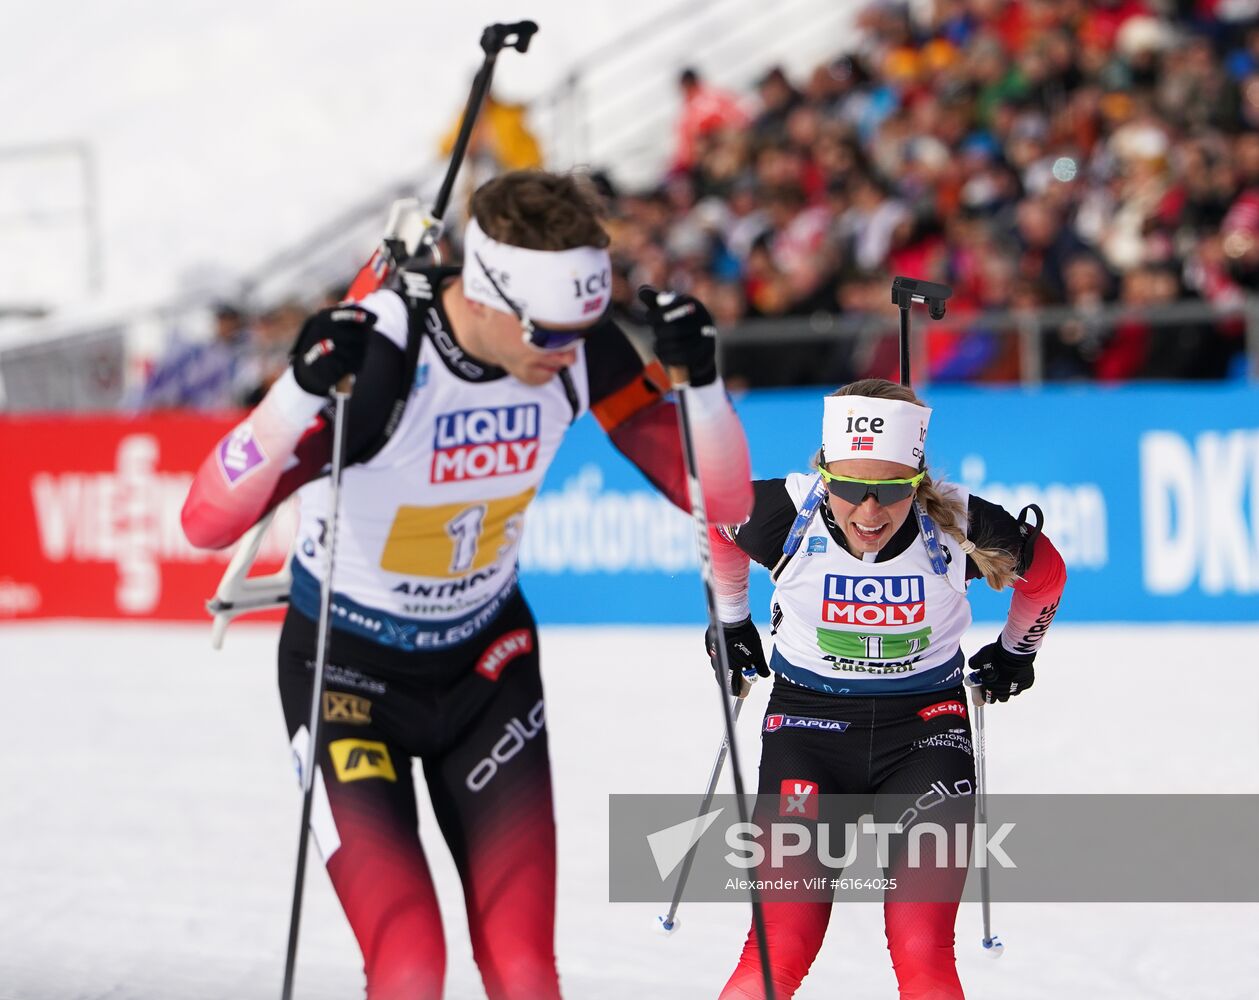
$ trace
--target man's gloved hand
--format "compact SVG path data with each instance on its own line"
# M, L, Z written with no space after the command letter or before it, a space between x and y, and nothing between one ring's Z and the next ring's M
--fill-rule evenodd
M1035 654L1014 654L1005 649L998 640L984 647L969 659L969 666L974 672L971 680L978 679L985 703L1004 702L1031 687L1035 676L1033 664Z
M344 375L357 373L362 364L369 338L377 318L372 312L355 305L342 305L314 313L304 323L291 353L291 363L297 383L305 392L325 397Z
M717 376L715 355L717 331L710 314L704 305L694 297L658 291L648 286L642 286L638 291L639 298L646 308L648 321L654 332L656 355L668 369L682 368L687 371L689 385L696 388L713 383Z
M768 677L770 673L765 658L759 633L750 617L740 622L729 624L723 622L722 629L730 673L729 688L732 694L744 698L750 689L751 681L745 677L744 672L752 670L761 677ZM721 669L713 628L710 624L705 635L706 646L714 671Z

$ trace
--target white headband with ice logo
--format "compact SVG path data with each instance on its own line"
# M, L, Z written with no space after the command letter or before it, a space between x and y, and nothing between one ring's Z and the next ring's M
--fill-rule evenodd
M861 458L889 461L919 469L925 466L925 443L932 410L924 406L898 400L858 396L827 396L824 401L823 444L824 457L827 462Z
M559 251L531 250L499 242L486 235L474 218L469 221L465 233L465 254L462 272L464 296L501 312L511 313L512 309L502 296L507 295L522 314L536 323L563 326L588 323L600 317L607 309L611 292L611 268L608 250L589 246Z

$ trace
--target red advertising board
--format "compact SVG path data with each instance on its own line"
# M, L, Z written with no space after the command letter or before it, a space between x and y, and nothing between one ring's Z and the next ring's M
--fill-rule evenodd
M204 602L213 594L231 551L198 551L187 542L180 524L180 512L195 470L214 444L240 418L230 415L169 414L138 417L3 416L0 424L0 620L51 617L156 619L208 621ZM255 572L272 572L282 564L295 528L291 512L281 510L263 544Z

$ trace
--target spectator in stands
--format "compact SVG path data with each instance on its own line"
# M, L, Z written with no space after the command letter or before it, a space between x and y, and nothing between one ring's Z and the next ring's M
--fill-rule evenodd
M446 222L448 230L458 230L466 214L466 206L474 190L486 181L500 173L516 170L540 168L543 163L541 145L527 123L527 106L500 100L491 92L486 97L472 130L459 179L459 186L452 200ZM452 151L462 125L464 108L460 108L438 144L439 155L447 158Z
M851 241L853 261L859 269L870 271L880 267L893 247L904 245L910 232L911 217L907 205L891 195L886 183L868 173L856 173L849 183L850 207L841 221L841 228Z
M1080 255L1087 248L1073 230L1064 226L1062 212L1046 198L1024 200L1017 206L1017 237L1021 246L1020 269L1023 277L1040 283L1048 289L1056 301L1063 301L1066 293L1065 269L1068 261Z
M240 406L249 388L250 371L247 362L253 339L253 331L243 311L234 304L222 303L214 308L214 335L209 341L190 342L175 336L165 353L155 365L140 393L136 405L145 410L184 407L206 410L225 409Z
M741 99L731 92L703 82L697 70L688 67L678 76L682 99L682 107L676 130L676 147L672 167L673 171L690 171L700 159L702 141L726 129L740 129L748 123L748 114Z
M778 142L786 138L787 123L793 111L801 105L802 97L790 82L781 66L774 66L762 76L757 85L761 108L751 123L751 132L754 139L760 142Z
M962 300L951 305L949 323L927 327L926 337L929 370L932 381L961 382L1011 381L1018 378L1018 345L1015 338L1003 335L1003 331L969 316L975 307L982 311L1003 312L1013 308L1017 276L1016 262L1009 256L993 253L984 255L979 262L981 271L973 287L974 296L969 302Z
M296 301L289 301L261 314L256 321L244 379L246 386L242 399L243 405L253 408L258 404L274 382L290 365L289 353L309 311ZM338 298L328 305L337 304Z
M1046 340L1043 368L1046 379L1085 379L1093 376L1096 362L1110 331L1098 316L1110 296L1110 278L1100 260L1092 253L1080 253L1068 260L1064 269L1065 296L1073 312L1072 318L1050 333Z
M1160 309L1190 297L1175 268L1165 264L1144 266L1125 275L1122 299L1125 304L1138 304L1147 312L1142 316L1125 319L1116 324L1113 337L1104 347L1097 363L1096 376L1101 381L1115 381L1132 378L1170 379L1175 378L1224 378L1228 373L1229 362L1239 340L1209 323L1180 320L1154 322Z
M809 206L804 190L798 185L787 184L767 191L765 205L770 225L769 246L775 269L786 277L789 288L789 310L793 312L811 312L818 307L810 302L820 289L823 280L832 269L834 262L827 259L823 247L829 226L830 214L825 205Z
M472 130L466 155L469 160L487 159L498 172L537 168L542 165L541 146L526 122L527 108L523 105L502 101L491 93L486 98ZM442 156L450 155L462 124L462 109L441 139L439 150Z
M854 337L839 341L850 379L877 377L898 378L898 342L895 330L897 313L889 295L891 276L883 271L866 272L850 269L841 276L837 296L843 318L852 325ZM840 378L831 381L844 381Z

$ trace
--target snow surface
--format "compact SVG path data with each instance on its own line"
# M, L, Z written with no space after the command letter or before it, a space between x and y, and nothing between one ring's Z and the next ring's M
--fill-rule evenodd
M0 626L0 726L5 748L0 773L0 999L13 1000L251 1000L279 994L300 806L274 684L275 626L235 625L221 654L209 650L208 627L53 623ZM707 775L721 729L716 701L694 628L543 628L542 641L560 834L558 956L567 998L715 997L733 966L749 921L744 906L682 904L683 929L667 940L653 930L658 907L607 903L607 793L612 792L697 792ZM1040 659L1036 690L989 712L989 780L993 791L1086 792L1259 792L1259 676L1237 651L1255 649L1259 627L1058 626ZM959 967L968 997L1010 1000L1253 997L1259 974L1259 910L1253 905L996 905L993 925L1008 947L999 963L981 955L978 907L965 905L959 919ZM836 907L824 948L799 998L895 997L877 905ZM316 859L308 883L296 991L301 1000L362 996L360 961L352 936ZM421 788L421 827L443 905L450 955L447 998L483 998L468 944L457 877ZM740 741L747 772L756 767L758 727L744 720ZM769 687L762 683L746 716L759 716ZM978 626L967 648L989 640L994 628ZM1187 682L1196 668L1207 683Z

